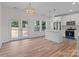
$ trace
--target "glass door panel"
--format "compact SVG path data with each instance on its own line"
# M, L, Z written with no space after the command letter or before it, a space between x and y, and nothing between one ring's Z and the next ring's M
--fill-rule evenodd
M12 39L17 39L18 37L18 33L19 25L19 21L15 21L15 20L11 22L11 35Z
M23 19L22 24L22 36L23 38L27 38L28 36L28 21L24 21Z
M40 21L35 21L34 30L35 31L40 31Z

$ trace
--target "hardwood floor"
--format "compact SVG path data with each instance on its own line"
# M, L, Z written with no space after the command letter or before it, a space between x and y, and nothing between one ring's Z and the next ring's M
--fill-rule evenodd
M43 38L45 37L39 37L41 38L37 38L22 40L16 41L5 43L3 45L1 49L0 50L0 56L3 57L67 57L76 56L76 40L72 40L68 43L71 45L68 45L68 46L63 43L65 42L59 43L53 42L46 39Z

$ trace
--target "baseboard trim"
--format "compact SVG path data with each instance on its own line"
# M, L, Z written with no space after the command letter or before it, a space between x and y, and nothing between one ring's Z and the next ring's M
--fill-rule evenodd
M20 39L16 40L18 39L12 40L3 41L2 44L10 42L17 41L28 39L33 39L42 37L46 37L44 36L37 36L39 37L34 37L28 38Z
M40 38L41 37L46 37L44 36L39 36L37 37L31 37L30 39Z

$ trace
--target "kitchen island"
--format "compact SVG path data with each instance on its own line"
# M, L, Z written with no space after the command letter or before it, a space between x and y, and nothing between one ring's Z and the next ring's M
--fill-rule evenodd
M63 41L62 31L56 30L47 30L49 31L45 31L45 39L47 39L51 41L53 41L59 43Z

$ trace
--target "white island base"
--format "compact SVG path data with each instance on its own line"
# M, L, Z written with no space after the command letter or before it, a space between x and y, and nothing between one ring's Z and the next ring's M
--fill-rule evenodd
M57 42L58 43L63 42L63 38L62 33L61 31L46 31L45 34L45 39L47 39L51 41Z

